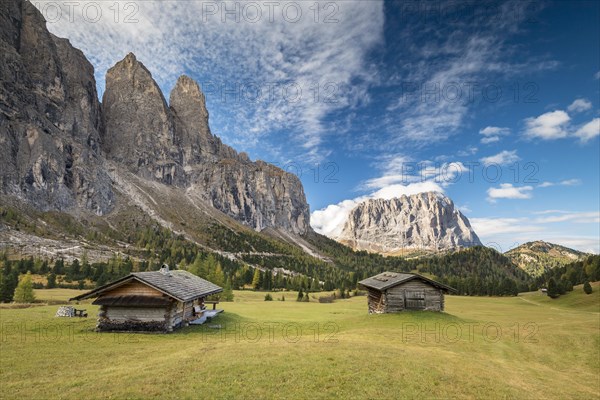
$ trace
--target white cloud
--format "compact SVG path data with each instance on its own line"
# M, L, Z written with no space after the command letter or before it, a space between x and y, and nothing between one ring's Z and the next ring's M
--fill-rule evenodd
M567 186L573 186L580 185L582 180L575 178L572 179L564 180L560 182L560 185Z
M510 134L510 129L505 127L499 127L489 126L485 128L484 128L479 131L479 133L485 136L501 136Z
M470 170L461 162L441 162L423 161L419 162L409 161L405 161L396 164L393 168L389 166L383 168L383 175L379 177L369 179L361 183L357 188L359 190L370 190L386 188L391 185L399 184L405 186L412 183L421 183L431 181L444 187L456 182L462 175ZM374 165L385 165L385 163L378 163ZM397 158L392 159L397 161Z
M539 138L545 140L552 140L570 137L578 138L581 143L585 143L600 135L600 118L596 118L580 126L576 129L570 126L571 118L564 110L556 110L541 115L535 118L529 118L525 119L525 123L526 127L524 133L526 137L533 138ZM576 112L584 111L592 107L590 102L584 99L577 99L568 107L569 111Z
M584 143L600 135L600 118L596 118L581 127L576 131L575 131L574 135L580 139L580 141Z
M420 193L433 191L443 193L444 191L442 187L438 183L431 181L427 181L423 182L419 182L406 185L397 184L388 186L380 189L370 195L369 198L380 199L390 199L402 196L403 195L411 195Z
M532 197L532 193L533 187L529 186L516 187L511 184L507 183L503 183L497 188L490 188L487 190L488 198L489 202L494 202L498 199L504 198L505 199L528 199Z
M473 155L477 153L478 149L477 147L473 146L468 146L464 149L460 150L455 154L459 157L465 157Z
M510 129L506 128L502 128L497 126L487 126L479 131L479 134L484 136L481 139L481 143L486 144L494 143L499 142L502 136L510 135Z
M510 129L505 127L488 126L488 127L482 129L478 132L484 136L481 140L481 144L488 144L500 141L502 136L510 135Z
M359 199L345 200L336 204L329 205L323 209L314 211L311 214L310 222L313 229L317 232L326 236L334 238L339 236L350 212L359 202L360 197Z
M566 109L570 112L575 112L573 113L582 112L588 110L592 108L592 105L590 101L586 99L580 98L582 99L577 99L571 104Z
M500 137L496 136L493 136L489 137L485 137L480 140L481 143L484 144L489 144L497 142L501 140Z
M600 253L600 238L591 236L562 236L559 234L554 234L550 235L543 235L543 240L552 243L558 244L584 252L596 254Z
M574 186L582 184L580 179L573 178L575 179L569 179L561 181L557 183L546 181L538 185L538 187L543 188L555 186Z
M592 212L580 212L558 213L558 215L553 215L546 217L540 217L533 220L537 223L555 223L559 222L582 223L600 223L600 211L594 211Z
M526 136L532 138L539 138L547 140L563 138L568 136L567 124L569 123L570 119L569 115L565 111L559 110L554 111L543 114L535 118L527 118L525 121L526 126L525 133Z
M505 150L495 155L482 158L479 160L485 165L489 165L493 164L502 165L509 165L514 163L520 159L517 154L517 150L509 151Z
M530 223L526 218L471 218L470 221L473 228L478 235L482 237L488 237L493 235L502 234L527 233L537 232L543 229Z
M598 71L594 76L595 79L600 79L600 71Z
M463 214L467 214L472 212L472 208L471 210L467 205L460 205L462 206L458 206L458 208Z

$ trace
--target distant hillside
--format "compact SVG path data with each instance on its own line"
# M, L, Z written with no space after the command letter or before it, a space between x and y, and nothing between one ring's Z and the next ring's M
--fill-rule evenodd
M533 277L538 277L548 270L560 266L584 259L589 254L559 245L541 241L532 241L524 244L504 253L513 263Z

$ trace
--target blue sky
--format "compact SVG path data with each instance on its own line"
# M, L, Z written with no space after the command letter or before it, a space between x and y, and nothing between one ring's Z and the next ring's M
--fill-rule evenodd
M600 129L600 3L590 1L526 2L385 2L371 1L279 2L150 1L138 2L39 2L34 2L47 18L49 29L80 47L95 66L99 93L103 91L105 71L132 50L151 71L167 97L178 76L185 73L198 81L206 94L212 131L238 150L248 152L251 158L273 162L301 177L312 212L312 225L317 231L334 236L348 211L360 200L375 197L386 198L428 190L441 191L448 195L470 220L483 242L504 251L526 241L542 239L586 251L600 252L600 146L598 137Z

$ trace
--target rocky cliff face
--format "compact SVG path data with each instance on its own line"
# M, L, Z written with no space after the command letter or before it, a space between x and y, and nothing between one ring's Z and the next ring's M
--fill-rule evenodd
M103 145L108 157L125 166L143 178L154 179L166 184L184 186L186 181L182 167L182 153L180 147L180 141L176 134L172 115L160 89L145 66L136 59L135 55L130 53L107 72L105 92L103 98L103 116L104 126Z
M44 19L35 7L28 2L12 0L0 2L0 51L2 55L0 71L0 184L2 192L20 197L43 210L70 210L81 207L103 215L112 209L114 199L109 178L103 169L99 144L101 127L100 110L92 66L80 51L72 47L67 40L57 38L46 30Z
M371 199L359 204L351 211L338 240L358 250L365 250L383 253L397 253L408 250L421 250L432 251L454 249L482 245L466 217L456 209L452 201L444 195L432 192L428 192L389 200L379 199Z
M98 101L93 68L82 52L72 47L66 39L57 38L47 31L43 17L31 3L21 0L5 0L0 3L0 47L2 54L0 74L0 185L2 193L18 197L42 210L76 211L84 208L102 215L111 211L115 204L112 183L107 172L107 158L111 165L123 168L146 180L185 189L231 217L258 230L270 227L280 228L303 235L309 228L309 210L301 184L297 177L264 162L252 162L245 153L238 153L210 132L205 98L197 83L187 76L180 77L170 96L169 105L150 72L133 54L129 54L108 71L102 105Z

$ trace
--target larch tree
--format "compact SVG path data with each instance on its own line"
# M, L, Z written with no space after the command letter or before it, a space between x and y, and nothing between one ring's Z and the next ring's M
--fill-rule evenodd
M35 296L33 290L33 285L30 272L26 272L28 273L20 277L19 282L15 290L14 297L14 301L18 303L31 303L35 300Z

